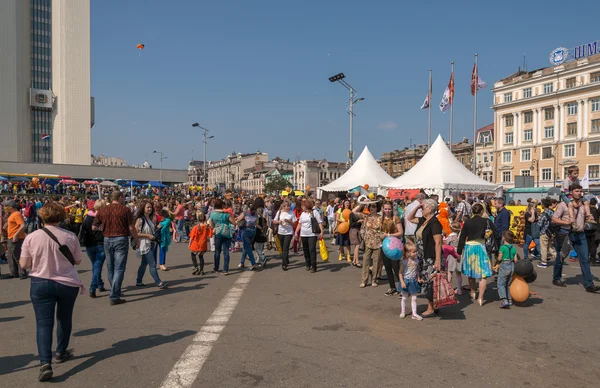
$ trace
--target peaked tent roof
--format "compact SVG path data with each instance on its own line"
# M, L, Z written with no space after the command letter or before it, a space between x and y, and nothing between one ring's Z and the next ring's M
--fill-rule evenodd
M385 183L389 183L392 179L379 165L370 152L366 145L364 150L354 164L340 177L327 185L317 188L320 190L327 192L347 191L356 187L368 184L370 188L376 188L381 186Z
M435 142L419 162L408 171L401 176L382 186L392 189L442 189L472 191L481 191L488 192L495 191L497 185L486 181L478 177L461 164L451 152L440 135Z

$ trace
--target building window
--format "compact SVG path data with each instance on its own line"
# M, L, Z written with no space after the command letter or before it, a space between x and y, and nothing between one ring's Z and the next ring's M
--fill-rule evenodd
M511 163L512 161L512 152L510 151L506 151L504 152L503 153L503 163Z
M545 127L544 132L544 138L548 139L549 138L553 138L554 136L554 126L547 126L549 127Z
M523 98L530 98L532 95L532 88L527 88L523 89Z
M521 161L530 161L531 159L531 149L522 149L521 152Z
M544 111L545 116L545 120L553 120L554 118L554 108L545 108Z
M577 124L576 122L574 123L567 123L567 136L576 136L577 134Z
M600 155L600 141L596 141L594 142L589 142L589 149L588 154L591 155Z
M483 153L483 162L487 163L488 161L488 153L486 152L487 153Z
M491 171L489 174L489 182L493 182L493 174Z
M505 183L510 182L511 180L511 172L509 171L503 171L502 174L502 182Z
M569 103L567 106L567 113L569 116L576 115L577 113L577 103Z
M575 157L575 144L565 144L563 150L563 156L566 158L570 158Z
M588 174L589 178L600 178L600 165L592 165L588 166Z
M528 169L524 169L526 170L521 170L521 176L523 176L527 177L531 176L531 171Z
M569 77L566 81L566 88L568 89L576 87L576 78L574 77L570 78Z
M532 141L532 137L533 131L532 129L526 129L528 130L524 130L524 141Z
M508 116L506 117L505 118L505 126L510 127L514 126L513 125L514 119L513 121L513 116Z
M553 84L551 83L546 83L548 84L544 84L544 94L552 93L553 91Z
M490 162L493 162L494 160L494 156L493 152L490 152Z
M552 169L550 168L542 168L541 171L541 179L547 181L552 180Z
M512 93L505 93L504 96L504 100L505 104L507 102L511 102L512 100Z
M596 112L600 111L600 99L595 99L590 101L591 105L591 110L592 112Z
M591 123L591 132L594 133L600 133L600 119L593 119Z
M524 113L524 122L525 124L534 122L533 121L533 112L529 111Z
M513 133L511 132L509 132L505 134L505 143L508 144L512 144L513 142Z
M590 81L591 83L600 82L600 72L594 72L596 73L591 73L590 77Z
M543 147L542 150L542 159L550 159L553 157L552 152L552 147Z

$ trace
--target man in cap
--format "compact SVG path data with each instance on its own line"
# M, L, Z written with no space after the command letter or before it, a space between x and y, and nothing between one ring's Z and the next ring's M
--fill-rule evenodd
M20 267L19 263L22 245L25 238L25 222L21 214L19 205L13 200L8 200L3 203L8 214L7 225L7 235L8 239L7 246L7 256L11 278L27 279L27 275L26 271Z

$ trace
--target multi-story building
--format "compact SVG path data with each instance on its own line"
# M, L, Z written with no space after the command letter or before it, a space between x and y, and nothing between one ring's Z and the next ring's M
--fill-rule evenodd
M265 184L277 173L285 177L286 171L290 171L293 167L293 164L278 157L277 156L274 160L267 162L257 164L252 168L246 169L241 180L241 189L248 194L259 194L263 193Z
M264 163L268 161L268 153L259 152L248 154L234 153L221 160L207 162L208 187L220 190L241 190L241 182L246 170L253 168L258 164Z
M379 163L382 168L391 176L395 178L400 176L414 166L426 153L428 149L427 145L415 145L410 147L406 147L402 150L396 150L383 153ZM471 169L473 150L473 145L468 143L468 139L464 138L461 142L452 145L452 151L459 161L469 169Z
M125 159L119 157L115 157L107 156L101 154L98 156L91 155L91 165L108 166L119 166L123 167L128 165Z
M93 100L90 95L90 0L2 0L0 4L0 93L0 156L4 161L89 165L91 150L91 128L93 124Z
M528 72L519 71L495 83L494 88L494 126L496 133L494 144L496 154L495 163L495 182L509 188L514 186L516 176L533 176L537 185L551 187L562 181L569 166L576 165L580 167L580 177L588 170L590 179L597 179L600 175L600 54Z
M348 168L346 162L329 162L325 159L321 160L300 160L293 163L293 183L294 189L304 191L308 185L311 189L326 185L338 178L346 172Z
M494 182L494 124L490 124L477 130L476 135L476 175L489 182Z
M195 185L202 185L204 182L203 176L204 170L204 161L191 160L189 164L188 169L188 183ZM208 171L207 174L208 176Z

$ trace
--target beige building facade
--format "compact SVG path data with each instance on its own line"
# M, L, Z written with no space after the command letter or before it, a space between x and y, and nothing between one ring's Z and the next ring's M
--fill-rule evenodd
M253 168L258 164L264 163L268 161L268 154L260 152L248 154L234 153L221 160L207 162L208 187L212 189L216 188L220 190L242 190L241 182L246 170Z
M324 159L322 160L300 160L295 162L293 166L293 181L294 189L302 191L306 190L306 186L310 186L310 190L316 190L316 188L330 183L342 176L348 168L345 162L330 162Z
M494 127L495 131L494 146L494 181L505 188L515 187L515 176L533 176L535 184L541 187L551 187L562 182L569 166L578 165L581 178L587 170L591 181L600 179L600 54L564 63L558 66L549 67L529 72L520 71L494 84Z

